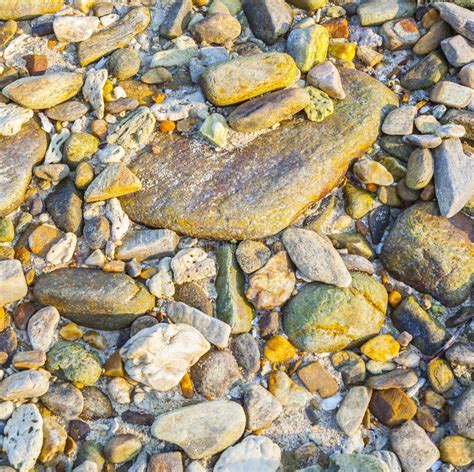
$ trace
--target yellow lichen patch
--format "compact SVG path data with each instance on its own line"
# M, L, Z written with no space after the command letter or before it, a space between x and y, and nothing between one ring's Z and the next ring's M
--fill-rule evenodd
M279 362L287 362L294 358L298 354L295 348L286 338L281 335L275 335L266 342L264 349L264 354L267 359L274 363Z
M442 359L437 358L430 361L427 367L427 371L428 377L433 388L437 393L444 393L453 387L454 381L454 375L451 369L446 361Z
M180 382L180 387L183 397L188 398L192 398L194 395L194 389L192 381L190 375L186 372Z
M361 352L371 359L377 361L382 362L386 362L392 359L398 355L400 349L400 345L396 339L392 335L384 334L385 335L380 335L373 338L368 341L361 346Z
M65 325L60 329L59 334L62 338L68 341L74 341L82 338L83 334L83 332L81 328L75 323L69 323Z
M391 291L388 297L388 301L391 307L394 308L395 308L401 303L402 299L402 295L398 291L394 290L395 291Z
M333 56L344 61L351 61L354 59L356 52L358 46L354 43L348 43L334 42L330 41L329 48L328 52Z

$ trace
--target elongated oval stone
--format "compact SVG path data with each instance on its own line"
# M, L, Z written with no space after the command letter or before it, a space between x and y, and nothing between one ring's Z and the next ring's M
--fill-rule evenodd
M63 6L63 0L0 0L0 20L25 20L36 16L57 13Z
M60 269L53 272L41 275L37 280L34 290L35 297L42 304L55 306L63 316L81 325L96 329L114 330L129 326L136 317L154 308L155 297L148 292L143 285L138 284L130 277L124 274L103 272L99 270L85 269Z
M242 102L263 94L286 87L294 83L297 77L297 68L293 59L287 54L275 52L240 57L224 63L220 63L207 69L201 76L201 85L207 98L214 104L218 106L226 106Z
M180 233L211 239L256 239L275 234L291 224L307 207L330 192L344 176L351 161L364 153L377 138L383 109L388 105L398 104L395 95L387 88L364 73L355 70L341 69L341 75L347 99L336 103L334 114L320 123L299 120L289 121L275 130L262 135L243 148L217 154L210 146L197 144L184 137L160 133L156 135L155 143L160 150L159 154L143 153L132 163L131 169L141 180L143 187L141 191L121 199L125 210L131 219L151 227L172 229Z
M50 108L68 100L76 95L81 89L84 79L82 74L61 72L49 74L42 76L27 77L19 79L5 87L1 92L6 96L17 103L25 107L37 110Z

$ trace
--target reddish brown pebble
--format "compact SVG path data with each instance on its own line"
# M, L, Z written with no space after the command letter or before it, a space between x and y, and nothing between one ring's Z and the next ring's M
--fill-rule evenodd
M279 329L280 322L279 321L279 312L271 312L269 313L263 313L260 317L258 324L260 333L260 336L264 338L269 337L277 333Z
M391 389L374 391L369 406L371 412L380 422L389 427L393 427L411 419L415 416L417 409L415 402L401 390L396 388Z
M404 331L398 336L397 340L402 347L406 347L409 345L413 338L413 336L409 333L405 331Z
M420 426L426 431L431 433L436 430L436 421L429 407L421 406L417 408L416 419Z
M147 472L183 472L183 467L182 454L179 452L166 452L168 453L163 453L152 455L149 460L147 468Z
M91 128L92 134L93 134L102 141L106 139L108 129L108 125L106 121L104 120L94 120L91 124Z
M26 63L26 67L30 75L33 76L43 75L48 67L48 57L44 55L29 54L22 57Z
M34 303L30 302L24 302L19 304L16 309L13 316L13 320L16 328L22 330L26 330L27 325L30 318L35 313L37 309Z
M349 27L348 20L345 16L340 18L332 19L322 24L328 31L331 38L349 38Z

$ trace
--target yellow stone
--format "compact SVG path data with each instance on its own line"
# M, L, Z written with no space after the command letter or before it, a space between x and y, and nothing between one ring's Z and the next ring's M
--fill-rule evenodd
M116 351L106 362L104 366L104 375L110 377L124 377L125 375L124 364L119 351Z
M80 162L76 169L75 184L78 189L84 189L93 181L94 177L94 171L91 165L87 162Z
M43 444L39 459L44 465L51 465L59 455L63 453L66 443L67 437L67 433L62 425L61 425L51 418L44 418L43 427Z
M428 377L433 388L436 392L441 394L446 392L452 388L454 383L454 375L450 367L446 361L437 357L428 363L427 370Z
M386 362L394 358L398 355L400 349L400 345L396 339L391 335L387 334L379 335L369 340L361 346L361 352L371 359L380 362Z
M186 372L182 379L181 378L180 385L181 391L184 398L193 398L194 394L194 389L191 377L190 377L189 373Z
M328 52L333 56L341 60L346 61L351 61L355 58L357 48L357 44L353 43L346 43L336 42L330 41Z
M75 323L69 323L65 325L59 330L59 335L64 339L68 341L74 341L82 338L83 334L83 332L79 325Z
M264 354L267 359L274 363L279 362L287 362L293 359L297 354L297 352L295 348L286 338L281 335L275 335L266 342L264 349Z
M439 445L440 452L442 461L458 467L468 466L474 459L474 441L461 436L447 436L442 439Z

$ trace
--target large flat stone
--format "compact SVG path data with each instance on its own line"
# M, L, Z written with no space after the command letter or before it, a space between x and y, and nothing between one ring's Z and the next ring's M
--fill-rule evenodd
M23 126L19 133L13 136L0 136L0 217L6 216L20 206L32 176L32 170L33 166L41 161L46 153L47 145L47 139L46 134L37 124L34 120L31 120Z
M130 167L143 183L143 190L133 195L121 198L124 208L132 220L152 227L173 229L178 232L198 237L222 239L247 239L260 238L277 233L286 227L310 205L330 192L343 178L351 161L365 152L377 138L383 108L388 105L397 105L397 99L387 88L367 75L356 70L342 69L341 74L347 99L337 103L334 114L320 123L298 120L288 122L277 129L261 136L245 147L231 151L218 153L208 146L191 143L188 139L174 135L157 134L155 142L162 152L158 155L143 152Z

